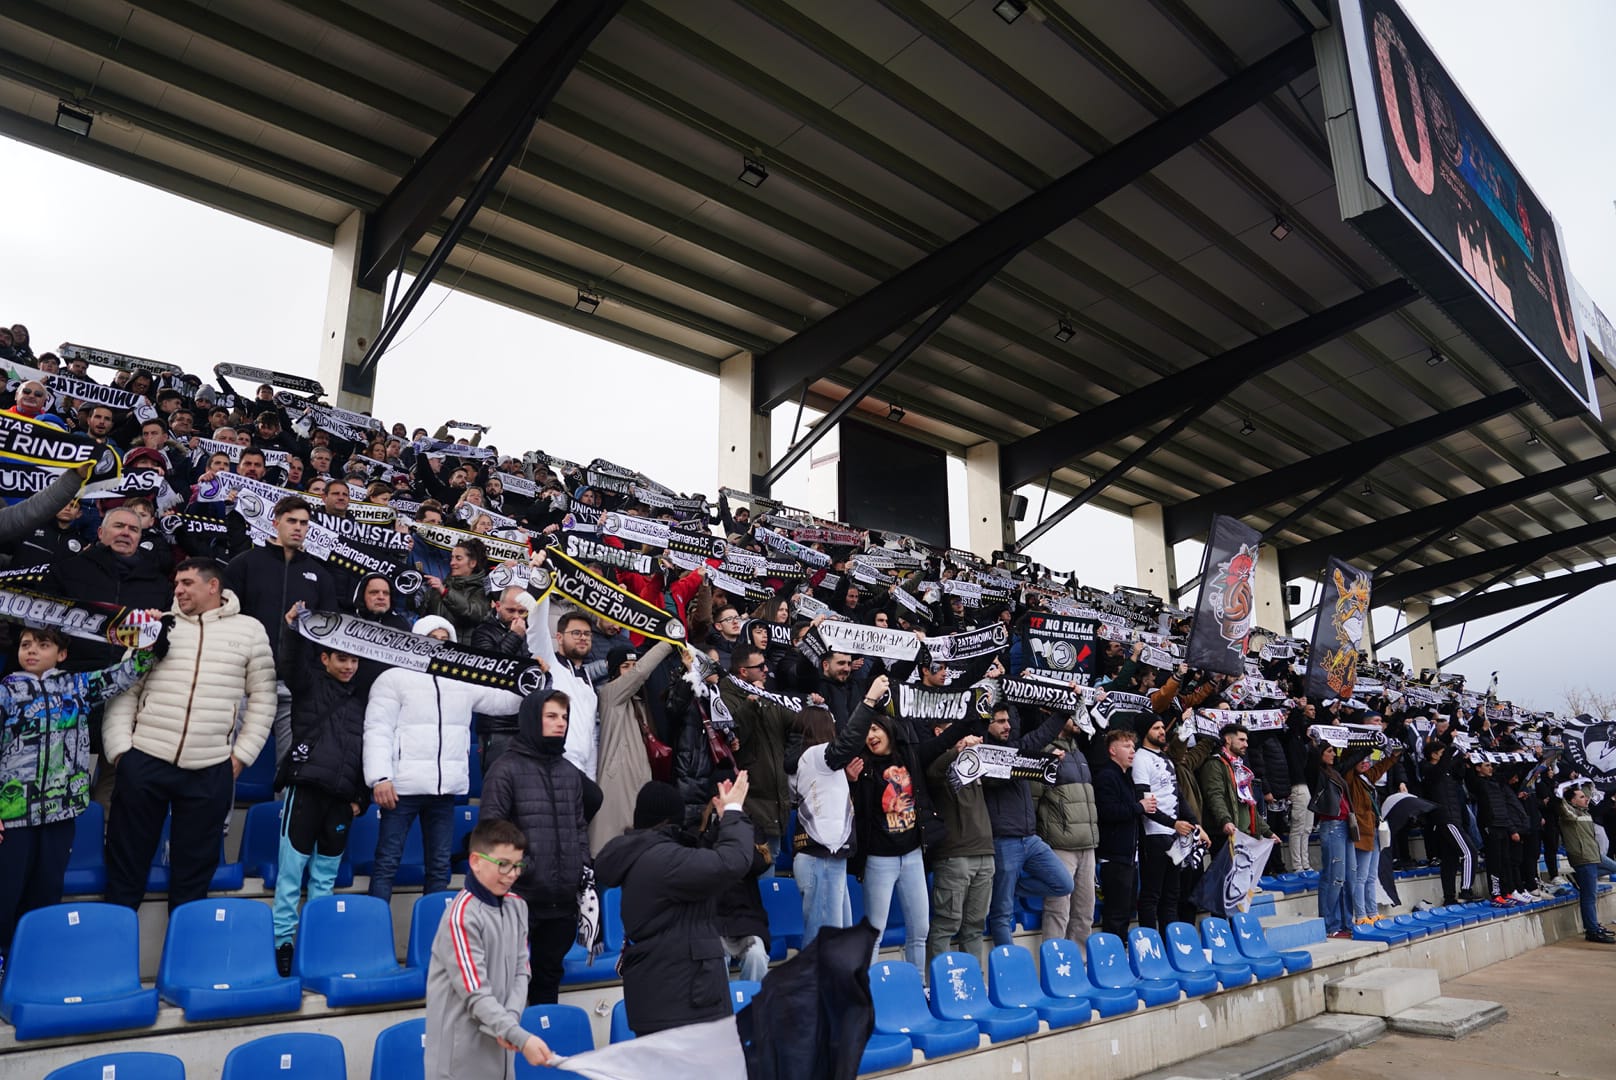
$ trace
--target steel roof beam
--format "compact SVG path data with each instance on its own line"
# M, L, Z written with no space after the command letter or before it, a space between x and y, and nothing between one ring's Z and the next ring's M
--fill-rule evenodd
M1404 306L1419 295L1410 283L1398 279L1300 320L1004 447L1000 453L1003 486L1012 488L1037 479L1079 457L1209 397L1217 401L1245 381Z
M1438 630L1553 598L1578 595L1596 586L1616 580L1616 565L1594 567L1541 580L1481 594L1470 599L1438 605L1433 608L1433 624Z
M1503 627L1437 661L1439 669L1451 663L1576 598L1586 591L1586 588L1580 588L1556 599L1515 620Z
M1180 542L1206 532L1214 512L1236 517L1335 480L1363 474L1382 462L1530 403L1530 398L1522 389L1512 388L1426 418L1277 469L1165 509L1164 522L1168 543Z
M761 410L781 403L801 382L822 377L888 334L956 293L981 267L1016 254L1198 140L1313 65L1311 39L1302 36L1151 125L929 255L758 359L754 401Z
M1431 566L1413 569L1374 582L1375 603L1394 605L1454 584L1493 573L1502 568L1517 564L1528 565L1556 552L1608 538L1616 533L1616 519L1607 519L1567 530L1516 542L1471 555L1444 561Z
M623 0L558 0L415 164L368 219L364 230L359 278L366 287L380 289L401 259L444 213L477 173L518 130L527 129L542 115L584 52L622 6Z
M1287 580L1311 575L1321 569L1329 555L1347 559L1392 545L1409 536L1456 527L1480 513L1616 468L1616 451L1528 476L1330 536L1282 550L1279 555L1281 572Z

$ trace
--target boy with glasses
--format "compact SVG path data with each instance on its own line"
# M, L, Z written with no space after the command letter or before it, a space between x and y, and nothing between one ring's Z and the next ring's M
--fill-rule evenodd
M495 1080L511 1076L511 1051L518 1051L531 1067L547 1064L553 1055L542 1039L521 1027L521 1013L526 1004L529 976L526 945L527 921L526 902L510 892L525 864L526 839L518 827L507 821L480 821L470 836L471 856L464 889L455 896L441 920L432 946L426 990L425 1076L433 1080Z

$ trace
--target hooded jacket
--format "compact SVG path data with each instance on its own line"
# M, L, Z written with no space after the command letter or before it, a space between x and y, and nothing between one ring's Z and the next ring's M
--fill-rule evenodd
M683 830L672 824L631 831L608 842L596 861L596 883L603 888L620 887L625 942L620 965L629 1027L642 1036L674 1027L731 1017L726 955L715 920L717 898L749 871L755 857L755 826L740 810L725 808L712 847L701 847Z
M519 715L519 734L488 770L481 796L481 816L490 820L508 820L522 829L528 840L527 865L516 886L535 916L575 914L583 869L589 859L588 821L602 805L601 790L564 756L566 737L545 737L542 733L542 709L554 690L540 690L523 699Z
M507 691L400 668L390 668L377 678L371 688L365 714L363 760L366 787L388 780L399 795L462 795L469 791L469 761L473 712L503 715L516 714L524 700Z
M285 613L300 600L312 612L336 610L337 598L332 580L323 563L301 550L292 551L290 560L286 549L276 543L251 548L232 559L225 567L225 581L239 598L243 612L264 625L273 652L278 656Z
M1341 771L1347 785L1347 796L1357 824L1357 835L1353 845L1360 851L1371 851L1377 847L1376 832L1381 819L1379 792L1374 791L1376 782L1391 770L1403 752L1400 744L1394 744L1394 749L1364 773L1357 772L1357 765L1367 754L1360 752L1349 753Z
M291 692L292 744L276 786L311 786L365 808L371 796L364 777L363 756L366 704L364 689L358 685L358 673L347 682L337 680L324 669L318 650L282 619L277 671Z
M378 615L368 612L362 604L363 592L371 580L378 579L388 582L390 597L397 603L397 594L393 591L391 581L385 574L369 573L362 576L357 583L351 601L352 609L358 618L401 631L410 632L412 628L411 620L391 609ZM354 683L367 693L378 677L386 671L391 670L391 666L382 661L361 657Z
M600 811L589 824L590 852L598 852L608 842L632 826L635 799L641 787L653 778L636 710L639 694L645 683L672 653L672 645L662 642L655 645L638 659L633 669L623 672L603 685L598 692L600 787L603 799Z
M168 652L131 692L117 697L107 706L103 727L105 757L114 762L132 748L184 769L201 770L235 757L244 767L255 761L269 736L276 706L276 676L273 656L262 624L242 613L235 593L224 588L220 606L194 617L172 609L175 622L168 635Z
M1565 799L1555 798L1562 839L1568 861L1572 867L1599 863L1600 857L1592 816L1587 810L1579 811Z
M554 635L557 616L550 599L541 600L529 616L527 641L531 655L544 657L549 663L549 674L554 688L567 694L570 701L570 719L567 740L566 755L593 781L597 776L597 724L598 704L597 693L585 674L560 657Z
M1072 851L1096 849L1099 839L1097 808L1091 770L1083 750L1072 735L1062 734L1050 744L1064 751L1056 784L1045 786L1037 796L1037 834L1054 849Z

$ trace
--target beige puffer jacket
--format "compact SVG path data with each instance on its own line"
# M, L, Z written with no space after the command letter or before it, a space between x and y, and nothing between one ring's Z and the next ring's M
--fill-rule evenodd
M276 666L261 622L241 612L239 599L225 588L221 606L195 618L173 610L176 622L169 634L169 652L133 690L114 699L107 707L102 731L105 757L116 762L131 746L151 756L187 769L202 769L227 760L232 754L231 736L246 697L244 722L235 740L234 755L244 766L253 763L269 736L276 706Z

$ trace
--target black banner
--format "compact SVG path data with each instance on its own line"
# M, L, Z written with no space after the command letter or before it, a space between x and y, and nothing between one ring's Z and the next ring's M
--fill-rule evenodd
M1097 621L1036 613L1028 616L1026 638L1031 655L1027 666L1051 672L1072 675L1090 672L1093 652L1093 642L1097 632Z
M1597 787L1609 794L1616 794L1616 722L1598 721L1579 727L1569 727L1562 733L1566 755L1578 772L1590 778Z
M651 555L599 542L578 534L570 533L565 536L565 553L578 561L597 563L647 576L654 572L655 564Z
M1371 601L1371 576L1332 556L1328 561L1322 598L1315 617L1304 693L1313 702L1333 698L1348 699L1352 695L1362 657L1362 638L1367 631Z
M1199 593L1189 639L1186 660L1192 668L1232 675L1242 675L1248 641L1255 619L1255 583L1261 534L1234 518L1214 514L1204 556Z

